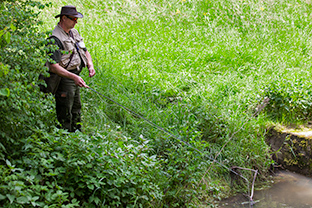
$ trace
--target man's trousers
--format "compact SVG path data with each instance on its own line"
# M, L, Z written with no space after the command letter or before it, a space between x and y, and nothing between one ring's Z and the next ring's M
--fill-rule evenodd
M60 124L61 124L61 128L66 129L70 132L73 132L77 130L81 131L81 106L80 89L79 87L75 85L74 81L70 79L61 77L62 78L59 85L55 95L56 106L56 110L57 118ZM76 69L75 71L70 71L72 72L78 75L79 75L79 73Z

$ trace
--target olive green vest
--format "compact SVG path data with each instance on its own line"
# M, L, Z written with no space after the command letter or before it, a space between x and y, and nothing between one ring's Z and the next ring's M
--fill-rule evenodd
M86 54L84 49L85 47L83 42L83 38L79 35L79 32L75 29L74 28L70 30L70 34L67 34L59 24L58 24L52 32L52 36L54 36L58 38L61 42L63 44L64 50L65 51L61 50L62 54L61 58L60 65L68 70L72 70L75 69L80 70L80 65L87 66L87 59Z

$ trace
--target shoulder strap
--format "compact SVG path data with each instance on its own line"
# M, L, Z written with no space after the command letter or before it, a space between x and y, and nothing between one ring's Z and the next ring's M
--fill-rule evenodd
M75 39L71 30L69 32L70 37L75 41L75 47L77 50L78 52L79 50L79 48L77 44L78 44Z
M59 39L59 38L53 35L52 35L47 39L53 39L55 40L57 45L59 46L60 50L64 50L64 47L62 43ZM70 57L69 61L64 68L67 69L73 57L74 53L75 52L72 52Z
M54 39L56 43L62 51L63 49L64 51L64 47L62 43L59 39L59 38L53 35L52 35L47 39L51 39L49 40Z

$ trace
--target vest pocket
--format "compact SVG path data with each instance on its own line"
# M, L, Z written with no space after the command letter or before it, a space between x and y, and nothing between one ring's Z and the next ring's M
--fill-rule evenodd
M63 68L67 68L70 66L68 66L70 63L69 64L70 58L73 52L71 51L68 52L70 53L63 53L66 51L62 51L63 54L62 55L60 64Z
M75 42L73 40L69 39L63 41L64 47L65 50L69 51L73 51L75 47L74 44L75 46Z

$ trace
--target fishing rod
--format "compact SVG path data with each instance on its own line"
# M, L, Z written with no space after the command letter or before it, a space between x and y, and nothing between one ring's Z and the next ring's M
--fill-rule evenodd
M249 183L248 179L243 176L243 175L238 173L232 169L226 166L212 157L204 153L190 144L179 137L175 135L169 131L149 120L137 113L121 104L114 100L90 87L87 88L96 93L102 97L112 102L136 116L147 122L151 125L162 131L166 133L178 141L201 154L201 155L206 157L210 160L218 164L222 167L229 171L245 180L247 182L248 190L250 189ZM252 185L252 191L251 195L249 197L251 207L253 206L254 202L252 198L253 198L253 189L255 180L257 173L257 171L250 169L249 169L237 167L236 168L244 170L254 171L255 173Z

